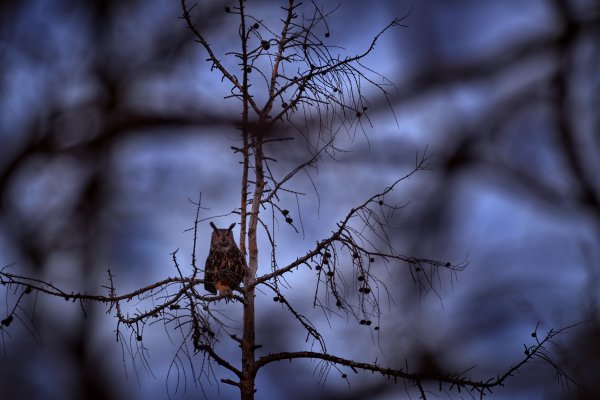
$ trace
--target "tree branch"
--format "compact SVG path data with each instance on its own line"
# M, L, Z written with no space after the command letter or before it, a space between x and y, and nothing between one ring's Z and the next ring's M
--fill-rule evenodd
M569 381L575 383L566 373L550 360L546 352L546 345L556 336L580 324L575 324L556 331L551 329L542 340L537 340L537 327L532 334L536 339L536 343L526 348L524 358L519 362L505 371L502 375L486 380L475 380L465 377L461 374L452 373L443 375L436 375L408 372L408 370L383 367L376 362L372 363L359 362L339 357L329 354L309 351L285 352L270 354L259 358L256 363L257 369L261 368L271 363L284 360L301 359L317 359L330 363L348 367L355 371L359 369L381 374L383 376L403 379L414 382L419 388L421 395L424 396L423 381L432 381L450 385L450 390L454 387L459 388L468 388L481 394L491 393L493 388L503 386L504 382L518 371L523 365L536 358L552 364L560 377L564 377Z
M206 352L214 361L221 366L227 369L235 374L238 378L242 378L242 372L217 354L211 346L205 345L200 345L198 350Z
M337 224L337 228L329 237L318 242L315 248L288 265L270 273L261 276L256 279L254 285L265 282L274 278L280 276L297 267L308 262L312 258L319 254L321 250L323 250L334 242L340 240L341 235L347 227L351 219L357 215L358 211L366 208L368 204L392 191L399 183L409 178L417 172L426 168L426 162L429 158L424 154L417 160L415 168L407 174L397 180L381 192L370 197L355 208L352 208L345 218Z
M217 58L210 45L199 31L195 27L191 19L190 9L187 9L186 0L181 0L181 4L183 12L183 17L185 20L189 29L193 32L196 37L198 42L202 44L209 56L208 61L212 62L214 67L218 69L234 86L236 88L242 93L244 99L246 99L254 110L260 114L260 110L252 98L247 92L248 86L241 83L229 72Z

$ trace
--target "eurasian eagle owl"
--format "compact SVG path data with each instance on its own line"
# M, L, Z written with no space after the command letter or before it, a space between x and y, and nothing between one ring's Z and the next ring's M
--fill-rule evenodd
M213 230L211 238L210 251L205 264L204 289L215 295L219 291L221 295L225 295L230 299L233 294L233 290L238 288L244 277L247 269L245 259L234 239L232 230L236 223L231 224L229 228L225 229L220 229L215 226L213 222L209 222Z

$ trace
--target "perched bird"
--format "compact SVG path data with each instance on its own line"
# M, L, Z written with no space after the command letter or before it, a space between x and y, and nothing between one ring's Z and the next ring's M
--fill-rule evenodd
M215 226L213 222L209 222L213 230L211 238L210 251L205 264L204 287L210 293L215 294L219 291L221 295L226 295L230 300L233 295L233 290L238 288L246 273L247 269L245 258L238 247L234 239L232 230L236 223L231 224L229 228L225 229L220 229Z

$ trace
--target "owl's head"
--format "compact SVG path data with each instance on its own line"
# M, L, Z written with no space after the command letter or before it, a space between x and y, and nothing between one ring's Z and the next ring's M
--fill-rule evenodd
M227 229L223 229L217 228L213 222L210 222L210 225L213 229L211 240L211 248L228 248L233 245L235 245L235 243L233 235L232 230L236 224L232 223Z

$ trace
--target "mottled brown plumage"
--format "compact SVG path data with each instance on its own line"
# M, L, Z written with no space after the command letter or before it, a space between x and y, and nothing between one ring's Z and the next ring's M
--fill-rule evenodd
M238 247L233 236L232 230L235 225L235 222L227 229L219 229L211 222L210 224L213 229L211 240L210 251L206 261L205 267L204 286L208 292L215 294L219 291L221 295L225 295L230 299L233 294L233 290L238 288L244 277L247 269L245 259Z

